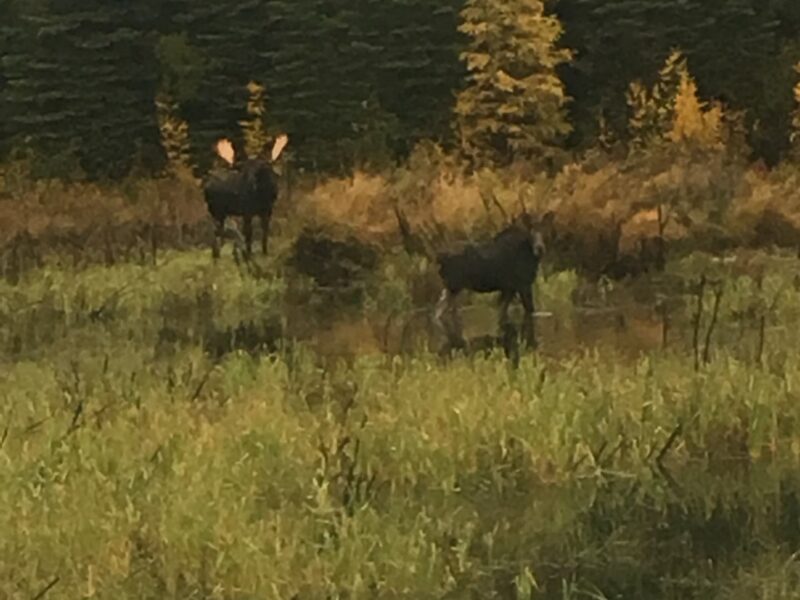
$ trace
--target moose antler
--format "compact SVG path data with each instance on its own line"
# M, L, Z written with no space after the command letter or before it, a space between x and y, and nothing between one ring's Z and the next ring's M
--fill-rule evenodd
M231 142L228 139L224 138L217 141L215 149L218 155L225 161L230 165L234 165L235 155L235 151Z
M283 135L278 136L273 146L271 154L271 161L275 162L278 158L288 143L288 136L285 134L281 134Z

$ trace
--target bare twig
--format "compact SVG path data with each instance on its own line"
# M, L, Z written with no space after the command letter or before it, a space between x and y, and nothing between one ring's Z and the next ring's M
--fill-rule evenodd
M157 264L157 258L158 254L159 244L158 232L155 224L151 224L149 230L150 228L150 241L152 257L152 263L155 267Z
M68 429L65 435L69 435L75 432L80 426L79 422L84 410L84 402L82 398L78 402L73 412L72 420Z
M662 350L666 350L668 345L669 327L670 324L669 319L669 309L665 297L658 300L656 307L657 312L661 318L662 338Z
M495 193L491 191L490 195L490 199L502 216L504 223L507 224L511 222L509 218L508 214L504 208L498 200Z
M601 468L604 468L604 465L610 464L614 457L625 447L626 441L624 437L622 437L619 442L601 461L598 455L597 461Z
M391 325L393 324L394 320L398 315L400 311L398 310L393 310L389 315L385 323L383 330L382 341L383 351L388 354L389 348L389 341Z
M190 402L194 402L198 400L205 386L209 380L213 372L219 364L219 361L213 361L209 369L207 369L197 386L193 394L190 399Z
M32 597L32 600L41 600L51 590L59 583L61 577L56 576L40 591Z
M23 430L23 434L27 435L28 434L33 433L37 430L48 421L52 418L47 416L46 418L42 419L31 424Z
M597 451L591 453L596 463L601 461L604 452L608 445L608 441L604 440L600 447Z
M681 435L683 428L683 424L678 424L668 438L665 444L659 452L656 458L656 463L659 467L663 466L663 461L666 455L671 449L679 436Z
M658 464L656 466L656 470L661 477L666 481L668 487L677 495L681 495L684 491L682 487L675 479L667 468L664 465Z
M672 448L683 430L683 424L679 423L669 436L666 442L657 455L655 461L655 471L664 479L671 490L677 494L682 493L683 489L678 483L664 464L664 460L667 454Z
M704 351L703 356L704 365L710 363L710 348L713 332L718 320L719 311L724 289L722 284L719 284L714 293L714 303L712 311L711 321L706 334Z
M763 360L763 355L765 346L766 326L766 315L761 315L759 323L759 341L757 351L757 363L761 364Z
M136 283L150 273L144 272L139 277L128 282L115 290L96 308L89 311L88 315L91 320L96 320L101 318L112 306L112 304L119 300L123 295L127 291Z
M699 371L700 367L700 329L702 317L704 310L704 299L706 283L706 276L703 275L698 286L697 299L697 308L693 323L693 346L695 371Z
M767 317L774 312L777 308L778 303L788 284L786 284L780 288L773 298L771 303L761 315L759 319L759 336L757 352L757 363L762 364L766 341L767 323ZM759 278L758 283L758 288L761 293L763 290L763 278Z
M113 406L113 402L108 402L101 407L102 408L95 410L94 415L96 425L99 429L101 422L101 417Z

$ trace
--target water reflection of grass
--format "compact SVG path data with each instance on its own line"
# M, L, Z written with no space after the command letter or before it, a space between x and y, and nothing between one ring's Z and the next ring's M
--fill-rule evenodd
M32 597L58 578L47 596L278 598L515 598L530 585L530 598L795 598L800 590L793 554L800 545L800 424L798 341L791 331L774 328L800 307L788 264L772 265L764 276L728 271L720 320L743 326L751 341L766 305L772 330L761 363L720 333L711 361L696 372L689 347L679 345L624 361L606 349L524 356L515 370L498 354L445 360L426 352L395 358L375 353L323 365L306 342L284 343L272 354L205 355L202 344L210 321L217 330L268 315L283 319L292 276L271 258L257 277L194 254L169 256L158 270L128 266L79 272L49 271L2 291L4 361L0 381L0 595ZM399 264L383 292L379 276L362 311L419 307L401 286L404 266ZM555 275L540 287L541 309L566 314L577 282L575 275ZM696 278L696 267L673 265L671 276ZM687 300L681 317L690 318L694 304ZM15 336L24 347L12 353Z

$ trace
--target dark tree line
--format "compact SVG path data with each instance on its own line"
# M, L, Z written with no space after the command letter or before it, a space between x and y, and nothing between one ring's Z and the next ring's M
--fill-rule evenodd
M294 159L304 169L333 172L404 156L418 139L431 138L454 147L453 111L457 93L465 86L466 70L459 56L468 43L458 29L464 0L141 0L129 3L116 0L0 0L0 153L31 151L49 173L66 174L77 166L93 177L118 177L138 168L150 172L163 165L154 99L160 93L173 98L190 128L192 152L198 165L209 164L211 143L222 134L236 139L247 102L247 83L254 80L266 87L268 130L290 132ZM790 0L551 0L547 7L559 17L566 32L560 43L575 50L575 61L559 69L570 96L571 148L593 145L599 114L622 133L627 117L624 93L633 79L652 80L672 47L682 48L704 97L722 98L730 107L747 110L751 144L758 155L775 162L787 151L795 64L800 58L800 3Z

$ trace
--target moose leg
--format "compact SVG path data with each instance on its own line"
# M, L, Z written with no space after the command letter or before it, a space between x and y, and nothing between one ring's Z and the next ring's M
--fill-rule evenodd
M213 236L212 251L212 255L213 259L220 259L221 245L223 242L225 219L224 217L215 219L215 227Z
M451 295L449 305L450 321L451 319L453 334L453 340L457 345L461 347L465 346L463 335L463 327L456 301L455 295Z
M252 239L253 235L252 224L252 217L248 215L243 217L243 227L245 239L245 259L248 260L252 257Z
M460 344L461 338L460 324L458 318L455 301L456 299L456 294L445 288L441 294L437 303L434 315L434 321L446 336L449 344ZM446 325L442 318L448 312L448 322Z
M265 213L261 215L260 219L262 231L262 238L261 242L262 248L262 253L267 256L268 246L268 242L269 228L271 217L271 213Z
M499 317L498 321L499 339L506 355L514 360L518 360L518 345L516 331L509 319L508 311L511 303L517 293L513 292L502 291L499 301Z
M524 309L524 319L523 326L525 341L526 345L531 348L536 348L536 341L534 323L534 302L532 290L532 286L520 291L520 296Z
M509 292L503 291L501 294L499 304L500 304L499 315L499 327L502 332L508 324L509 320L508 310L515 295L515 292Z
M447 327L442 320L442 317L447 309L450 299L450 293L447 289L443 289L437 302L434 313L434 322L449 339L450 333Z

